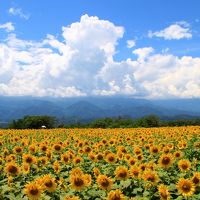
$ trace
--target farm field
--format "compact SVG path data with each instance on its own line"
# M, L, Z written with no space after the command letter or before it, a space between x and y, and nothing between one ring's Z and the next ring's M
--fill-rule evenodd
M40 130L0 130L0 200L40 199L48 200L53 199L57 200L61 199L65 200L92 199L118 200L122 199L151 200L187 199L200 200L200 127L195 127L155 128L121 129L62 129Z

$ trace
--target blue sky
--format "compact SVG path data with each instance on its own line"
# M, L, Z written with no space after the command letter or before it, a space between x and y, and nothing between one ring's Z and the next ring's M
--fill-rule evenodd
M32 95L45 96L49 94L53 96L100 95L113 95L117 94L148 98L199 97L200 93L198 73L200 69L197 67L200 55L200 0L169 0L165 1L157 0L84 0L75 0L71 1L61 0L42 1L28 0L0 0L0 52L4 56L0 56L0 95ZM187 80L183 75L188 74L187 62L190 62L192 74ZM31 74L36 69L43 74L38 79ZM24 87L28 80L33 82L32 89ZM82 83L76 74L81 72L84 77ZM48 62L55 62L55 67L47 67ZM177 81L170 83L171 72ZM72 35L76 33L80 41L75 41ZM36 62L35 52L42 52ZM94 46L88 42L96 43L99 39L104 46L99 43ZM56 58L63 66L56 66ZM77 29L87 36L77 34ZM71 75L68 77L60 76L65 73ZM94 79L87 81L91 75ZM96 62L88 62L96 58ZM16 92L16 83L19 87ZM77 67L77 65L83 66L83 68ZM8 62L7 55L11 61ZM42 91L33 88L43 89ZM51 61L46 60L51 57ZM75 26L71 27L74 22ZM162 73L166 74L165 78Z

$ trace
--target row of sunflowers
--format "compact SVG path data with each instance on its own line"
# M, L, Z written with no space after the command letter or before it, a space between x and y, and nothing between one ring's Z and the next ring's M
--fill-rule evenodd
M0 200L28 199L35 200L39 199L48 200L57 200L61 199L66 200L90 199L101 200L99 199L112 200L124 200L128 199L143 200L154 200L187 199L200 200L200 127L163 127L165 128L111 129L62 129L40 130L0 130Z

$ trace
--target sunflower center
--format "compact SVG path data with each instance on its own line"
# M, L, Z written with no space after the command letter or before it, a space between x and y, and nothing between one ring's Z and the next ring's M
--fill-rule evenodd
M127 172L125 171L123 171L119 173L119 177L124 178L126 178L127 174Z
M42 148L42 151L46 151L47 149L46 145L45 147L44 145Z
M36 188L34 188L30 190L30 194L33 195L37 195L39 192L40 191Z
M32 162L32 158L31 157L27 157L26 160L27 163L31 163Z
M109 156L109 161L112 162L114 161L114 157L112 155L110 158Z
M177 152L175 155L176 157L180 157L180 153Z
M163 199L167 199L168 196L167 195L165 192L163 192L160 194Z
M112 200L120 200L121 199L119 195L115 194L112 198Z
M76 163L80 163L81 161L78 157L75 162Z
M15 166L11 166L9 169L9 172L13 174L17 173L17 168Z
M67 162L69 161L69 158L68 157L64 157L64 161Z
M142 156L140 154L137 158L139 159L137 160L141 160L142 158Z
M56 151L60 151L61 149L62 148L58 145L54 145L56 146L54 147Z
M194 177L192 181L193 181L193 183L197 185L198 183L199 185L200 181L198 177Z
M138 176L139 174L139 172L137 171L133 171L134 176Z
M21 148L17 148L16 151L18 153L19 153L23 150Z
M53 186L53 182L50 180L46 182L45 185L46 187L51 188Z
M150 176L146 179L149 181L154 182L155 178L154 176Z
M155 147L153 150L153 153L157 153L158 151L157 147L156 149Z
M130 164L133 165L135 164L135 160L130 160Z
M162 164L166 165L170 163L170 158L168 157L164 157L162 160Z
M109 185L109 181L105 179L104 181L103 179L102 186L104 187L108 187Z
M186 170L188 167L188 165L186 164L182 164L181 168L182 166L182 169Z
M91 151L90 147L86 147L85 152L90 152Z
M84 181L82 179L78 178L76 179L75 179L74 183L76 186L80 186L84 185Z
M189 192L191 188L190 184L186 183L185 183L182 188L184 192Z
M103 156L102 155L98 155L97 158L98 160L102 160L103 158Z

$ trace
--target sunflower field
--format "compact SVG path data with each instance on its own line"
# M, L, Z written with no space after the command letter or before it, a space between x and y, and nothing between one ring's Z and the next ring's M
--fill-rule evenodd
M76 200L80 199L97 200L124 200L128 199L143 200L166 200L175 199L179 200L183 199L200 200L200 127L177 127L125 129L62 129L40 130L0 130L0 200L17 200L26 199L35 200L39 199L44 200Z

